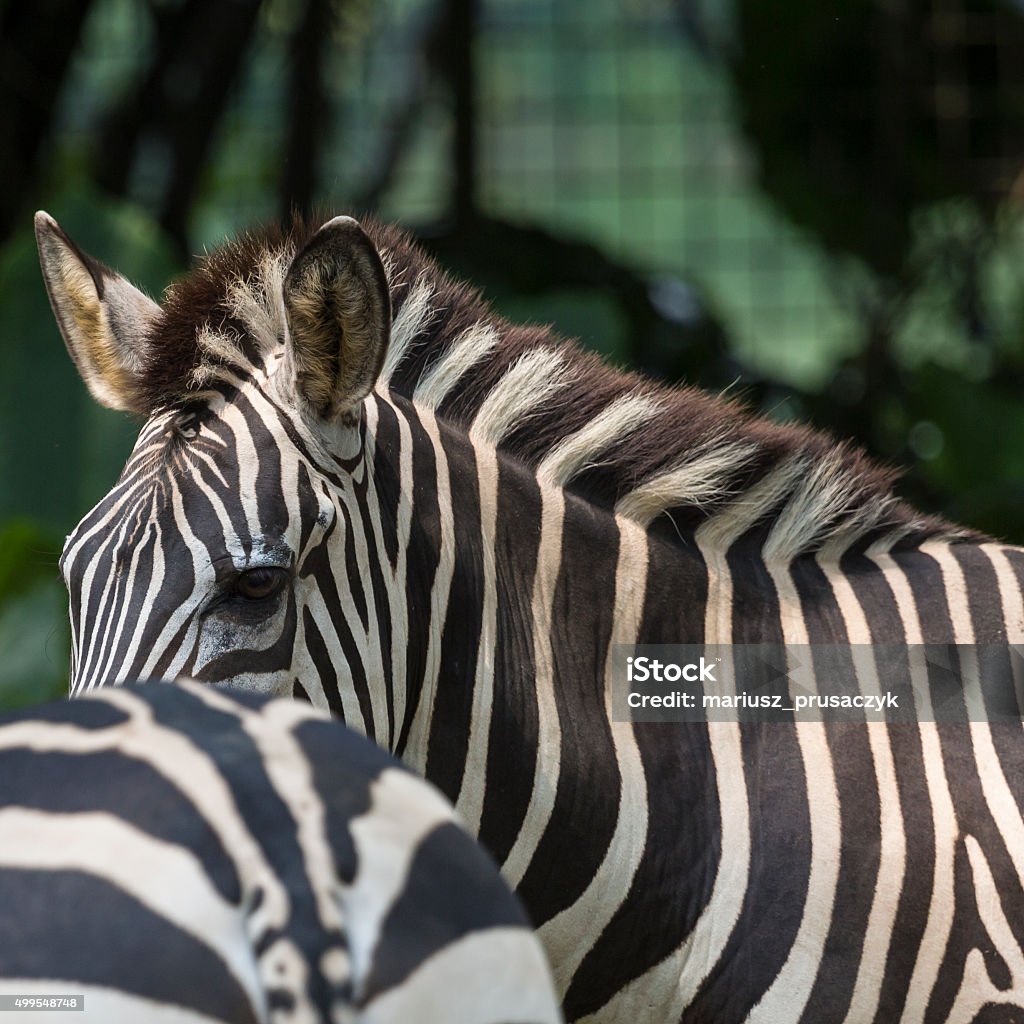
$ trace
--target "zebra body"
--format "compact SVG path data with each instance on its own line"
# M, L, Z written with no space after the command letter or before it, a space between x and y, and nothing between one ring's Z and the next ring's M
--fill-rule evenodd
M265 1022L560 1021L544 955L492 862L456 822L450 804L391 757L308 705L182 682L176 686L153 683L91 693L86 700L32 709L0 720L0 994L85 994L85 1021L255 1024ZM67 1011L31 1011L24 1020L67 1019Z
M511 326L446 277L396 231L336 218L318 231L246 238L215 253L157 305L77 250L44 214L37 224L45 278L69 348L98 400L149 417L121 480L69 537L62 564L71 595L75 691L139 673L181 674L307 697L393 750L445 792L523 899L550 956L567 1019L622 1022L982 1021L1024 1009L1024 758L1019 725L651 724L613 722L610 710L613 648L633 643L1021 643L1024 553L916 514L892 497L889 477L856 452L804 429L775 427L719 400L612 371L542 329ZM857 668L865 692L878 684L869 658Z

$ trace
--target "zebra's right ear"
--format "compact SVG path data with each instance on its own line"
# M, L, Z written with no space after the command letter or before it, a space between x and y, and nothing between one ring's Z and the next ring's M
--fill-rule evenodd
M35 214L35 232L43 276L52 308L68 350L92 396L102 405L116 410L142 414L148 411L139 400L137 384L141 366L141 347L145 337L160 311L160 306L120 275L83 253L47 213L40 211Z
M372 390L381 371L390 337L391 305L387 277L378 252L356 220L341 215L325 223L295 257L284 279L283 296L289 331L287 357L288 371L297 396L314 415L331 421L355 409Z

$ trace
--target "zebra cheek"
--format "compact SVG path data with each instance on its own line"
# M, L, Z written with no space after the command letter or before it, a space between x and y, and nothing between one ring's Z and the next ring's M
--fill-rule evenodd
M285 695L290 692L291 657L294 640L294 601L283 597L270 608L246 607L223 609L207 615L201 623L192 675L202 681L228 684L263 693Z

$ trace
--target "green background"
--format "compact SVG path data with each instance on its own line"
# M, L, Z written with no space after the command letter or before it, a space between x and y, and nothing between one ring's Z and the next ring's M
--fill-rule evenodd
M850 0L665 0L366 2L327 0L52 0L29 6L10 2L0 9L0 418L0 708L63 693L68 655L65 599L55 566L63 538L115 481L138 425L91 404L60 342L39 276L31 228L32 210L45 207L86 248L156 296L201 251L253 222L313 208L378 215L413 228L444 263L477 283L510 317L553 324L620 364L738 394L777 420L801 419L857 440L877 457L905 468L901 492L919 505L1013 541L1024 541L1024 16L1018 4L959 0L884 5Z

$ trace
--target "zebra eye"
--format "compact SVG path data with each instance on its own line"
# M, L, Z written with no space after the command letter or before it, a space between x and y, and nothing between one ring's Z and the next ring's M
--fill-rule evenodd
M284 568L264 567L245 571L239 574L234 581L233 590L235 595L245 600L254 601L265 600L279 593L287 581L289 575Z

